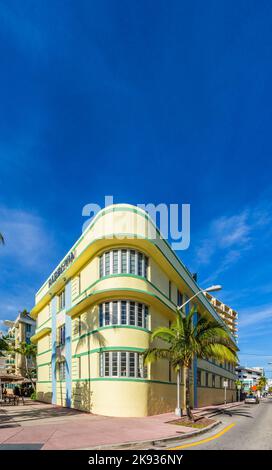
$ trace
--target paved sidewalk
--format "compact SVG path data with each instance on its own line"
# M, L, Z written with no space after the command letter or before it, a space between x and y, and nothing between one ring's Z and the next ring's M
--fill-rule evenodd
M192 428L181 426L177 427L167 423L176 418L174 413L169 413L141 418L120 418L100 416L46 404L28 401L25 405L0 407L0 449L14 448L23 444L30 447L34 445L44 450L55 449L75 449L90 448L100 446L111 446L115 444L139 441L155 440L182 435L191 432ZM201 416L206 414L216 407L207 407L194 410L194 414ZM228 407L237 405L233 403L226 406ZM220 408L225 406L220 404Z

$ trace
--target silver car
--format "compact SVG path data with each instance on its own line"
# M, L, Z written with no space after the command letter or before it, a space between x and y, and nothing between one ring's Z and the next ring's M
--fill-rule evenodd
M250 403L258 404L259 402L259 398L257 396L253 395L248 395L245 399L245 403L247 403L252 404Z

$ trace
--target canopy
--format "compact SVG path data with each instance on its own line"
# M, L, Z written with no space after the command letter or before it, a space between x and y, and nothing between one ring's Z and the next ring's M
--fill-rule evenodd
M24 377L17 375L14 374L0 373L0 381L3 383L8 383L22 381L24 380Z

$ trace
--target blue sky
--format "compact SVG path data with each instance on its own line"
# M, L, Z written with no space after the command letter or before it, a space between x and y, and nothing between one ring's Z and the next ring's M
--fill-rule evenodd
M72 1L66 0L30 1L0 0L0 52L1 62L0 85L0 230L6 237L6 246L0 249L0 319L15 317L17 310L32 307L35 292L80 234L83 221L81 213L83 205L93 202L103 205L105 195L113 195L115 202L142 203L191 203L191 244L189 249L178 253L187 266L198 273L199 284L221 283L224 287L219 297L239 311L241 362L250 365L266 365L271 354L272 312L271 220L272 216L271 152L272 98L272 2L242 1L201 1L189 2L171 1Z

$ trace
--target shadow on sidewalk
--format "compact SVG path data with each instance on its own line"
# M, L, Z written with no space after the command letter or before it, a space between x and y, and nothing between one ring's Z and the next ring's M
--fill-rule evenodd
M78 410L51 406L39 408L38 407L30 409L22 407L13 407L12 408L0 409L0 414L1 426L8 423L13 422L13 423L27 421L39 420L51 418L65 418L71 416L83 415L83 412Z

